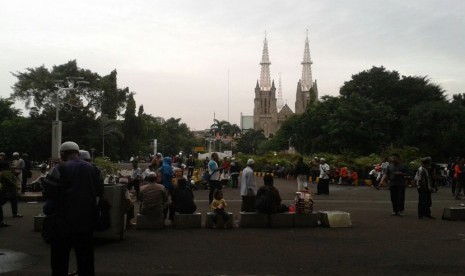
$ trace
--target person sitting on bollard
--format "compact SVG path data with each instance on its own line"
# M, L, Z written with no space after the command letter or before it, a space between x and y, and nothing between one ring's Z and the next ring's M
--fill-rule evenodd
M282 200L279 191L274 186L274 179L272 175L268 174L263 177L264 182L264 186L260 187L257 192L255 203L255 208L258 213L269 214L282 213L288 211L288 206L282 204Z
M214 212L213 223L213 228L216 228L216 224L218 219L218 217L222 217L224 222L224 227L226 228L227 223L229 219L228 213L225 211L225 207L227 207L227 204L223 197L223 193L222 190L215 190L214 194L214 198L211 204L212 211Z
M140 194L140 201L141 199L140 209L139 213L143 215L152 216L162 216L166 207L167 202L168 198L167 192L164 186L160 184L156 183L156 175L153 171L147 175L147 184L141 187Z
M196 205L194 202L194 196L192 190L187 186L187 182L185 178L179 178L177 181L177 188L175 188L172 195L172 199L174 207L174 211L180 214L193 214L196 210Z

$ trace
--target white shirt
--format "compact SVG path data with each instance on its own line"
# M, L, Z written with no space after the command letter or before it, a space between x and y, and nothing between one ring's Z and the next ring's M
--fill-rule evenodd
M254 177L254 173L252 168L248 166L242 171L241 184L240 196L246 196L247 194L248 189L250 189L252 190L254 195L256 195L257 191L255 182Z
M330 168L328 164L326 163L322 164L320 164L320 174L319 178L324 179L329 179L329 172Z

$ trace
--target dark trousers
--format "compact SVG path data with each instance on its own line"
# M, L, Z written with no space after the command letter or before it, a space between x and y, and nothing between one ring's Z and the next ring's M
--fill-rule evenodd
M329 179L319 179L319 181L317 187L317 194L325 194L329 195Z
M209 202L210 205L213 200L213 197L215 190L222 190L222 185L221 185L219 180L210 180L209 183Z
M3 223L4 222L3 207L2 207L5 202L6 202L5 199L0 196L0 223Z
M372 182L373 187L378 188L379 184L378 180L377 182L377 177L371 176L370 177L370 178Z
M239 174L233 174L232 176L231 174L232 186L233 188L237 188L238 186L238 182Z
M0 198L0 222L4 221L3 220L3 211L1 206L3 206L8 200L10 203L13 216L17 215L18 213L18 197L16 196L12 196L14 197L10 197L4 198L5 197Z
M420 218L425 217L429 217L431 216L431 212L430 208L432 205L431 192L423 191L418 191L419 196L418 203L418 217Z
M23 171L22 174L23 178L22 176L21 191L21 192L23 195L26 191L28 178L27 175L27 171Z
M244 212L255 212L255 200L256 196L252 195L248 196L242 196L241 211Z
M194 170L194 168L188 168L187 177L188 179L192 178Z
M68 275L69 257L71 249L74 248L76 257L78 275L90 276L95 275L94 266L94 258L93 235L91 231L90 233L77 234L71 237L56 240L51 243L51 258L52 276L57 276Z
M217 224L216 223L219 217L222 217L225 224L226 224L227 220L228 222L229 217L227 213L224 209L215 209L214 214L215 214L213 218L213 223Z
M463 188L465 191L464 186L465 184L463 180L460 179L456 181L455 192L455 196L456 198L459 197L462 190Z
M316 183L316 181L319 175L320 171L318 170L312 170L311 173L312 183Z
M390 194L393 211L395 213L403 212L404 210L405 196L405 186L399 186L395 185L397 186L390 186Z

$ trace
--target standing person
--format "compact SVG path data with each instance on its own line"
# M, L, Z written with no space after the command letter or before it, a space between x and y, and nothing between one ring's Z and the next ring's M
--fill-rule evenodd
M209 157L207 156L203 163L203 166L204 170L208 170L208 165L210 161Z
M13 217L23 217L17 214L17 194L18 192L16 184L16 178L13 172L8 163L8 162L0 160L0 227L7 227L11 225L4 223L4 218L2 206L8 201L10 201L11 207L13 213Z
M0 153L0 227L6 227L11 226L5 223L4 222L3 211L2 207L5 202L6 202L5 198L4 185L6 185L2 182L5 182L1 179L3 176L3 171L8 171L10 166L9 167L9 163L5 160L5 153L1 152ZM15 180L13 177L11 182L15 183L14 182ZM14 187L16 191L16 186L14 183Z
M374 165L372 170L369 173L370 180L372 181L372 187L379 189L379 181L378 177L380 173L380 167L377 163L376 165Z
M349 171L347 167L345 166L341 168L340 171L339 176L340 174L339 183L337 184L342 185L348 185L349 179Z
M431 215L431 210L430 208L432 204L431 194L432 190L432 166L430 157L426 157L421 160L422 164L417 171L415 178L418 192L419 196L418 203L418 215L419 219L435 219Z
M386 172L381 182L382 184L387 178L389 181L389 188L393 211L392 216L402 216L404 211L405 197L405 187L406 189L405 181L405 177L409 175L407 173L407 169L400 161L400 157L397 153L393 153L391 157L391 162L388 166Z
M308 178L310 173L310 169L308 165L304 163L303 157L301 155L295 167L294 174L296 178L297 182L297 191L302 191L306 189L308 189Z
M312 161L311 162L311 173L312 183L315 184L316 184L316 181L320 173L319 166L320 165L318 159L318 157L314 157Z
M455 190L455 195L454 193L455 199L460 200L460 193L463 188L464 190L465 180L465 158L463 157L461 157L459 163L455 165L455 173L454 177L456 181Z
M247 162L247 166L242 172L241 184L240 195L242 196L242 200L241 211L244 212L251 212L255 211L255 199L257 191L256 185L254 177L254 170L253 172L254 160L249 158Z
M321 157L320 162L320 164L319 169L320 167L320 172L319 181L317 187L317 195L324 194L329 195L329 178L330 168L325 159Z
M229 157L224 157L220 167L220 173L221 171L220 178L220 183L222 186L226 186L228 184L230 177L230 171L231 163L229 159Z
M23 216L18 213L18 200L19 196L18 191L18 177L17 179L18 171L17 166L10 165L5 159L5 155L2 151L0 154L0 170L3 171L2 176L2 180L0 181L2 188L0 199L0 205L2 205L9 201L10 202L13 218L22 218ZM19 158L19 154L15 156L17 161ZM3 213L2 218L1 223L3 220Z
M213 197L215 190L222 190L222 187L219 180L220 178L220 171L218 165L219 159L218 154L215 152L211 154L211 159L208 164L208 170L210 175L209 184L210 191L209 192L209 204L211 204L213 200Z
M57 217L57 228L62 229L52 239L50 244L51 248L51 261L52 275L67 275L68 271L70 250L74 247L77 265L77 273L80 275L95 275L94 262L94 255L93 234L96 211L96 198L103 196L97 192L103 190L100 180L96 175L94 167L91 164L84 161L79 158L79 147L75 142L69 141L63 143L60 148L61 163L56 166L48 176L44 184L44 196L46 203L43 208L44 213L48 216L53 215Z
M174 208L170 203L170 198L174 190L173 180L174 174L174 172L172 166L172 161L171 157L165 157L164 156L162 168L161 166L160 171L162 178L162 183L165 188L168 192L168 205L169 203L168 209L165 210L165 217L167 217L171 220L173 220L174 216ZM168 213L169 210L169 215Z
M195 166L195 161L192 155L193 154L190 154L187 159L186 164L188 170L187 175L187 179L191 180L190 179L192 178Z
M458 164L460 159L458 156L455 160L451 160L448 166L448 175L451 182L451 189L452 195L456 196L455 195L456 180L455 175L455 168L456 164Z
M358 178L358 173L354 170L353 170L350 175L350 179L353 186L358 186L359 176Z
M155 171L161 167L163 162L163 157L161 153L157 153L153 158L151 162L152 167L153 165L153 170Z
M28 179L32 177L32 173L31 171L32 167L31 166L31 162L29 159L28 154L25 153L21 155L24 163L24 166L22 170L21 188L21 192L23 195L26 191L26 188Z
M380 185L384 183L385 182L381 181L386 174L387 173L387 169L389 165L389 158L384 158L380 166L379 183Z
M131 177L129 181L129 186L134 188L134 189L136 193L136 198L139 199L140 184L142 180L142 171L138 164L137 158L134 158L133 162L132 160L132 166Z
M238 188L239 177L240 171L240 167L235 158L232 158L231 162L230 173L231 171L232 188Z
M21 188L23 180L23 176L25 177L27 176L23 175L23 171L25 167L25 163L24 161L20 156L18 152L14 152L13 155L12 168L14 173L17 178L17 187L20 188Z

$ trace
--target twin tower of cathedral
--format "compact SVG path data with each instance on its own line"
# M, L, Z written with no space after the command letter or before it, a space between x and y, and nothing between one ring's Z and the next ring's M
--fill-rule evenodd
M295 113L291 109L288 105L283 103L281 87L281 81L279 81L278 100L276 96L276 88L274 82L270 77L270 67L271 63L269 58L268 47L268 42L266 36L265 37L262 55L260 80L257 80L255 91L253 121L253 128L257 130L262 129L266 137L276 133L279 129L285 120L294 114L301 114L305 111L308 105L318 100L318 91L316 81L312 81L312 73L311 68L312 62L310 56L308 33L305 42L304 55L302 63L302 77L298 82L296 94L295 109Z

